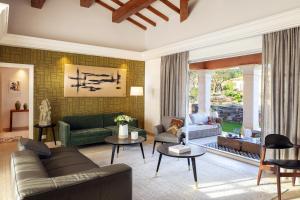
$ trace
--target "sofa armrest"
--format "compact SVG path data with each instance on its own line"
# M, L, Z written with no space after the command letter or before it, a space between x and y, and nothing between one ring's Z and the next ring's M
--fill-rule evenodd
M154 134L157 135L165 131L164 127L162 126L164 125L159 124L161 125L157 125L153 127Z
M70 125L67 123L63 121L58 121L59 129L59 135L62 146L66 146L67 147L71 145L70 140L71 140Z
M96 168L78 173L64 176L49 178L44 178L30 179L25 182L23 182L21 188L19 186L19 199L24 199L28 200L39 199L48 200L57 199L58 196L61 200L76 199L80 199L77 197L83 197L90 200L104 200L109 199L113 200L126 199L132 199L132 169L128 166L124 164L118 164L114 165L98 168Z
M131 122L128 123L128 125L134 127L138 128L138 119L134 118L133 118Z

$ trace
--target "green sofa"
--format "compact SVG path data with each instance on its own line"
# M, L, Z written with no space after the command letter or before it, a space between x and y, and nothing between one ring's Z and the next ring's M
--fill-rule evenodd
M58 121L59 127L59 134L60 140L63 146L76 146L104 142L105 137L118 134L118 127L114 121L114 118L119 115L124 113L111 113L109 114L86 115L84 116L65 116L62 121ZM129 123L129 133L132 131L136 131L140 134L138 135L146 138L146 134L145 130L138 128L138 123L137 119L135 119Z

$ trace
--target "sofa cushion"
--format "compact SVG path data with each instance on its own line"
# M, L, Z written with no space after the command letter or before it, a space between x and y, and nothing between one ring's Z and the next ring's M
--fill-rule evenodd
M117 113L103 114L103 127L112 126L116 125L116 122L115 124L114 120L118 115L122 115L125 113L119 112L115 112Z
M208 114L204 113L200 112L202 113L199 113L191 114L190 117L192 121L193 124L204 125L202 124L207 124L209 119L209 118Z
M90 128L102 128L103 126L103 115L101 114L99 114L97 115L76 116L65 116L63 119L63 121L69 124L71 130L87 129Z
M111 134L111 131L107 129L103 128L91 128L89 129L72 130L71 133L71 137L86 137L98 135L105 134Z
M31 139L21 137L19 141L19 150L24 150L24 149L33 151L34 152L41 158L46 158L51 156L51 152L47 145L41 142L35 141Z
M190 140L195 139L207 137L216 136L221 134L222 133L222 129L220 125L219 124L211 125L199 125L193 124L195 125L189 125L188 128L188 136Z
M45 167L47 171L49 176L52 177L67 175L75 173L77 173L95 168L98 168L98 166L78 151L77 149L73 148L66 148L62 147L60 148L54 148L50 150L52 154L51 158L42 160L43 164Z
M12 166L15 177L16 180L19 181L28 179L39 178L47 178L48 176L48 172L47 174L46 170L42 164L37 154L30 150L24 150L22 151L18 151L13 153L11 157Z
M155 141L159 141L173 143L179 143L179 138L175 135L170 133L164 132L162 133L161 133L155 136Z

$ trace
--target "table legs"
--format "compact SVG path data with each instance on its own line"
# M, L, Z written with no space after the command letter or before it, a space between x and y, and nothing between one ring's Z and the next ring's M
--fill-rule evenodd
M144 154L143 145L144 144L140 143L140 146L142 154L144 161L145 164L145 158Z
M119 151L119 145L117 145L117 157L118 159Z
M42 141L43 129L44 128L39 128L39 132L38 141L41 142Z
M160 165L162 157L162 154L160 152L159 157L158 163L156 171L156 176L157 176Z
M192 160L192 165L193 171L194 179L196 186L197 189L198 187L197 173L196 162L194 157L190 159Z
M112 145L112 151L111 160L111 164L113 164L114 156L116 148L116 145Z
M281 182L280 177L281 179L280 174L280 167L278 166L276 166L276 170L277 184L277 188L278 200L281 200Z
M55 145L56 145L55 131L53 126L52 128L52 134Z
M13 113L14 112L10 111L10 126L9 131L12 132L12 125L13 117Z
M111 162L112 165L113 163L114 157L116 149L117 149L117 157L118 157L120 145L114 145L113 143L112 147ZM143 148L143 144L141 143L140 142L140 146L142 154L144 161L145 163L145 157Z
M187 158L188 164L188 169L190 172L190 160L191 159Z

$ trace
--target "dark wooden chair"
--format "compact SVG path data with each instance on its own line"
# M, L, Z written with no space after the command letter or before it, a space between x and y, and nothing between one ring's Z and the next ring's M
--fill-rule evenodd
M263 170L269 170L273 171L276 175L277 179L277 185L278 199L281 200L281 185L280 178L283 177L292 177L292 180L293 186L295 185L296 177L300 177L300 173L297 173L297 170L300 170L300 162L298 159L300 146L299 145L295 145L290 141L288 137L282 135L276 134L271 134L265 137L265 145L262 146L261 156L260 163L257 180L257 185L259 185ZM285 160L279 159L265 160L266 150L269 149L278 150L278 151L286 149L290 149L291 148L296 148L295 151L295 160ZM281 168L289 170L292 170L292 172L280 172Z

